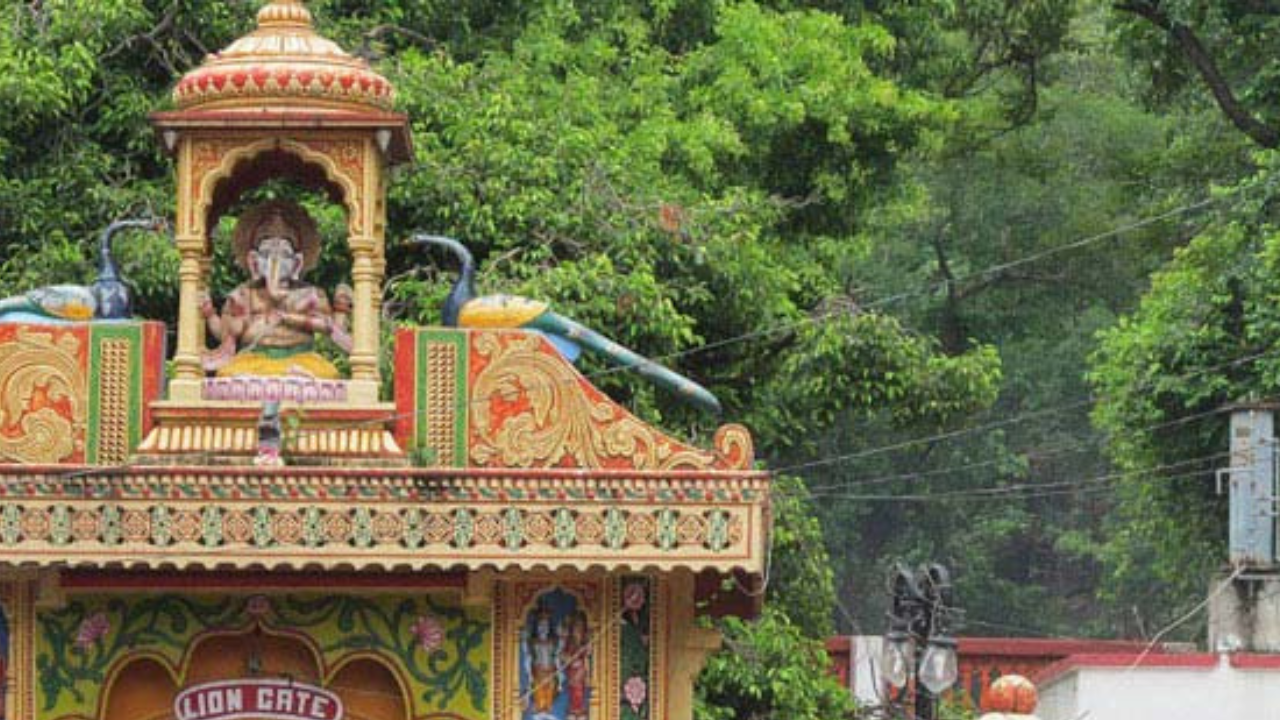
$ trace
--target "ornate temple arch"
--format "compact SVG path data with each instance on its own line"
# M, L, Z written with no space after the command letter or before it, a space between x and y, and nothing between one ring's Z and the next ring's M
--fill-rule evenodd
M380 194L388 161L377 142L377 133L366 128L306 129L304 118L291 119L299 128L276 128L265 132L261 125L225 127L220 123L183 121L182 132L174 136L179 189L175 240L182 258L178 347L175 355L177 380L172 397L190 402L200 398L195 384L202 375L198 358L205 345L204 328L196 309L199 295L206 287L211 264L210 233L213 224L243 193L272 178L289 179L309 188L322 190L346 210L352 281L358 310L351 320L355 347L351 355L352 379L364 387L353 394L369 404L377 400L379 327L378 302L384 270L385 205Z
M359 138L333 140L275 137L256 140L222 139L205 139L194 141L192 151L195 158L190 170L190 184L197 189L186 219L187 225L179 231L185 235L209 235L211 228L227 208L246 192L270 177L285 177L309 188L326 190L334 201L343 206L347 214L348 238L366 237L374 231L367 221L372 212L369 206L364 173L367 164L365 143ZM281 172L281 155L294 160L301 167ZM268 172L255 171L261 165L272 165Z
M437 720L471 718L488 710L488 692L475 697L447 676L437 681L432 668L458 675L460 664L474 672L486 662L483 647L490 635L485 624L467 618L449 594L400 594L377 599L307 595L226 597L161 593L134 595L112 601L74 593L63 607L46 610L37 633L38 653L49 662L59 659L39 686L39 701L45 716L68 720L170 720L182 717L182 694L190 689L225 686L227 678L322 690L340 700L346 720ZM432 666L420 635L423 615L436 618L431 650L441 652ZM347 611L360 639L347 642L338 616ZM468 648L445 639L451 633L473 634L483 631ZM394 622L387 626L374 617L390 611ZM396 618L393 611L412 606L414 613Z

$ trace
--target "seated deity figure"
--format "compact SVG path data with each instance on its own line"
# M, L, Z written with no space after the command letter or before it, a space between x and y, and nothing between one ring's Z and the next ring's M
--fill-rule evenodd
M252 376L300 376L329 380L341 377L335 365L314 350L316 333L331 337L339 348L350 353L351 343L348 327L352 293L346 285L337 286L332 307L324 291L301 280L302 274L315 266L319 255L319 238L315 223L303 208L292 202L272 201L255 206L243 214L237 224L232 242L236 260L251 276L228 295L219 314L208 296L201 298L201 310L210 333L220 346L205 357L205 369L221 377Z

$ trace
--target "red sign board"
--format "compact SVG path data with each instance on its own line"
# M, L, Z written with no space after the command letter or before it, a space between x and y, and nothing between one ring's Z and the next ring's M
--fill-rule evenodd
M175 720L233 720L244 718L271 720L343 720L344 708L339 697L326 689L285 679L267 679L263 678L213 682L192 686L179 693L174 702Z

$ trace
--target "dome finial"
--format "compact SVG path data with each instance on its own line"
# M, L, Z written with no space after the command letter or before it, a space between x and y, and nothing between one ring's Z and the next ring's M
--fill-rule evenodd
M294 25L311 27L312 16L301 0L271 0L258 12L257 17L259 27Z
M332 41L316 33L312 25L312 15L301 0L269 0L257 11L258 27L218 53L212 55L198 68L187 73L174 89L174 100L179 109L259 110L265 107L280 109L306 107L318 112L389 110L394 106L394 89L386 79L371 69L365 60L353 57Z

